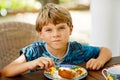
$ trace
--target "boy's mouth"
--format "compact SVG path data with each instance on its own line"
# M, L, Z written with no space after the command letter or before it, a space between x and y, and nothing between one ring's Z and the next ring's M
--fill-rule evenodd
M60 42L62 40L54 40L51 42Z

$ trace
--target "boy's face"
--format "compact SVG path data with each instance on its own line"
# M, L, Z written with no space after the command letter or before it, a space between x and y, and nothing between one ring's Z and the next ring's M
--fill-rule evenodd
M51 23L47 24L49 25L43 26L43 27L40 33L39 33L41 38L45 41L46 41L47 45L47 47L51 48L58 49L66 47L69 39L69 37L71 34L73 27L71 26L70 28L66 23L62 23L55 25Z

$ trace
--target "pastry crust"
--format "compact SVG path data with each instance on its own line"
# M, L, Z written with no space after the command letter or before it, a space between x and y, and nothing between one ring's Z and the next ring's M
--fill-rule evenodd
M76 73L74 71L67 68L59 68L58 71L59 76L61 76L63 78L69 79L73 79L75 77Z

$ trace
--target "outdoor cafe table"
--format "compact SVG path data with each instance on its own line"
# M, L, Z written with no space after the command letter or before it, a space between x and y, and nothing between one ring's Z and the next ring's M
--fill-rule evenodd
M120 64L120 56L116 56L118 57L112 57L112 59L106 64L105 65L102 69L101 69L97 71L88 70L88 75L82 80L104 80L106 79L102 76L101 72L103 68L111 67L109 66ZM43 73L43 70L40 71L31 73L29 73L22 75L10 78L0 78L0 80L51 80L47 78L46 78ZM83 64L77 64L80 66L85 67L85 63L81 63Z

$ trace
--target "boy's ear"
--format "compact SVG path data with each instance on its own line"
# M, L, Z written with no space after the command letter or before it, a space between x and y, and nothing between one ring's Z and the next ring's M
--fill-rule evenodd
M73 24L70 28L70 36L72 34L73 28Z
M42 40L42 33L40 32L38 32L38 34Z

